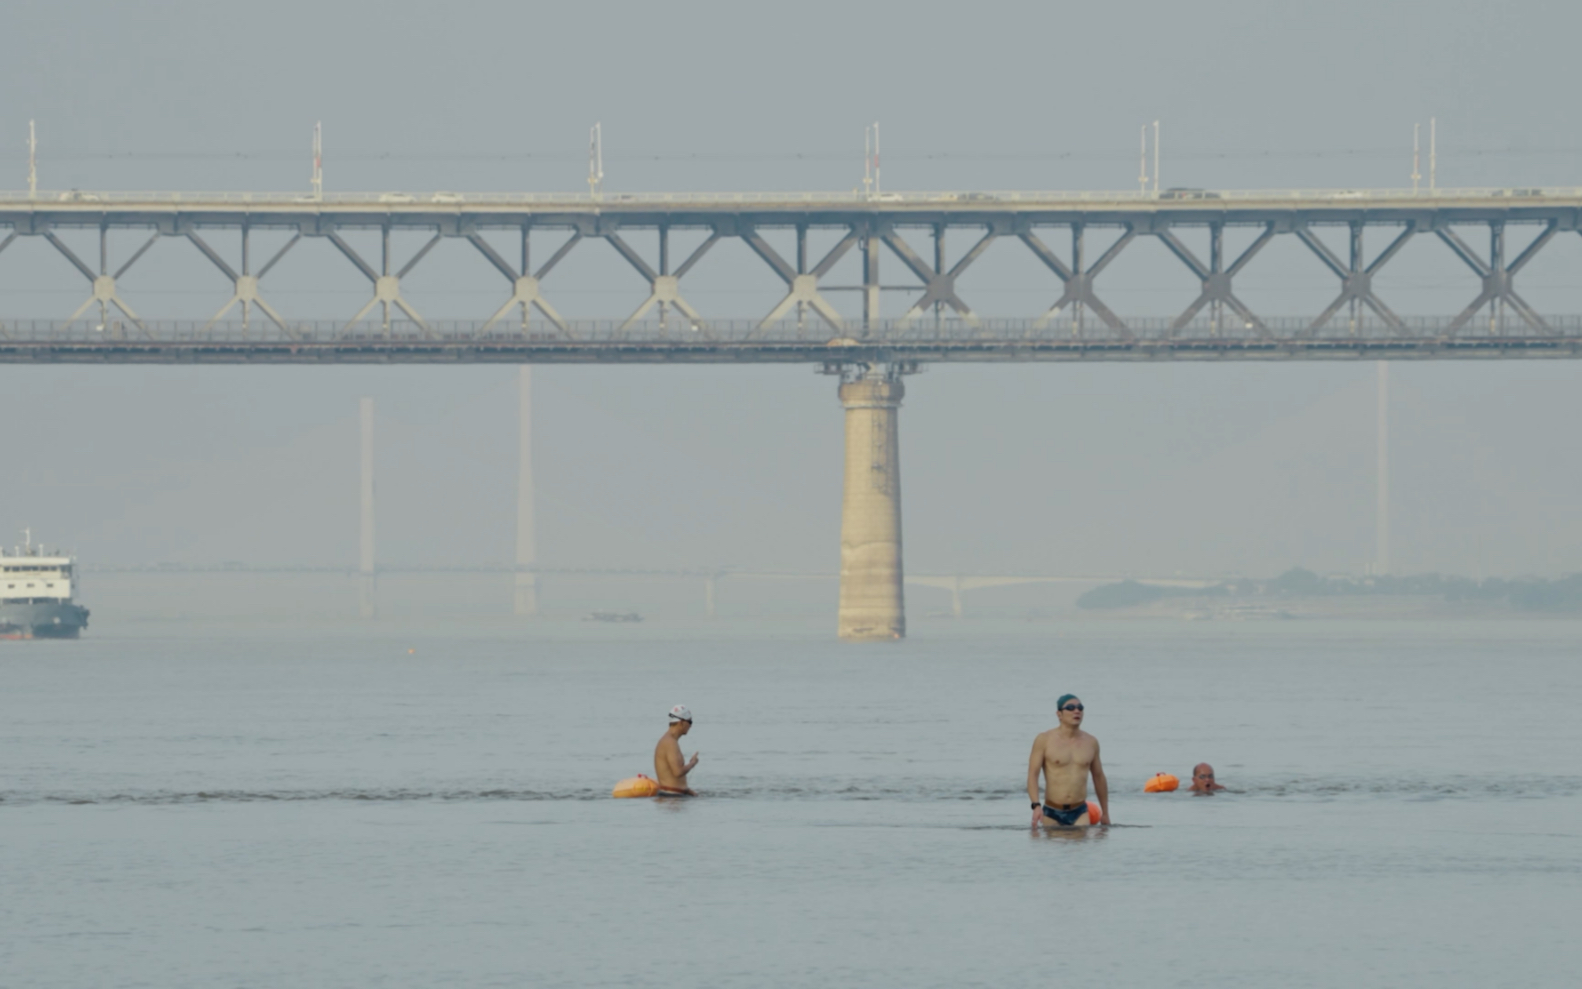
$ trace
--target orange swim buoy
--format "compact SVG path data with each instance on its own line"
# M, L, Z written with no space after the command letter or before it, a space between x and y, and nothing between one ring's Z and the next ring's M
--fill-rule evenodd
M1100 825L1102 822L1102 808L1096 801L1088 800L1087 805L1090 825Z
M656 795L659 789L658 783L644 775L640 774L634 777L622 780L612 789L612 797L619 798L637 798L652 797Z
M1146 782L1144 789L1145 793L1171 792L1178 789L1179 781L1176 776L1161 772Z

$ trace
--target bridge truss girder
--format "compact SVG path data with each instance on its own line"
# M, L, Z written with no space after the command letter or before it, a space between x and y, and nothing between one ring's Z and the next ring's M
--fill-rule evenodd
M1309 333L1315 333L1324 326L1344 307L1350 306L1350 327L1354 329L1358 325L1360 309L1364 306L1376 313L1391 328L1399 331L1405 324L1373 291L1372 282L1375 275L1417 232L1410 224L1370 263L1365 263L1362 222L1352 221L1349 225L1349 263L1344 263L1305 224L1295 231L1297 236L1341 281L1340 293L1309 327Z
M1551 331L1546 321L1513 289L1514 275L1530 261L1559 231L1558 222L1551 220L1510 265L1505 264L1505 223L1501 221L1490 222L1490 258L1486 263L1449 228L1436 230L1437 235L1452 251L1480 277L1482 284L1480 293L1452 322L1447 332L1453 335L1466 325L1483 305L1490 305L1490 333L1497 334L1503 326L1503 306L1510 305L1530 328L1543 332Z
M1175 256L1199 278L1201 288L1199 296L1172 322L1172 333L1180 332L1207 304L1211 309L1210 332L1217 335L1221 327L1223 309L1228 308L1244 321L1245 326L1268 336L1266 325L1232 291L1232 279L1275 237L1276 225L1271 222L1253 243L1246 248L1227 269L1223 262L1223 246L1224 224L1210 224L1210 263L1206 266L1168 229L1157 231L1156 235Z
M142 331L144 323L119 294L117 281L153 244L160 237L157 231L125 262L112 275L109 270L108 224L100 224L99 229L99 267L97 273L50 230L43 231L42 235L48 243L89 281L90 295L69 318L68 322L74 323L97 303L99 310L99 326L107 323L109 307L113 305ZM2 251L18 234L14 231L0 246Z
M1068 266L1038 237L1031 226L1018 232L1019 239L1061 280L1064 290L1061 296L1037 321L1037 325L1046 326L1061 312L1069 306L1073 312L1073 334L1080 334L1083 328L1083 310L1090 309L1111 329L1125 336L1131 336L1126 324L1097 297L1093 290L1093 281L1136 236L1137 228L1129 224L1123 233L1091 267L1083 268L1085 224L1073 223L1071 227L1072 247L1072 263Z
M806 311L812 310L832 329L843 333L846 328L845 321L825 296L819 291L818 283L859 241L856 229L850 229L810 271L808 267L808 225L800 222L796 227L796 264L793 269L751 224L743 225L738 233L750 249L786 283L789 291L759 323L759 329L766 329L787 316L795 308L797 315L796 322L799 329L805 326Z
M186 238L214 265L231 280L233 288L231 297L210 319L207 326L211 327L223 318L233 307L240 306L243 328L250 325L250 307L256 306L287 335L294 335L290 324L260 295L259 282L301 239L301 233L295 235L269 259L256 275L251 272L250 228L244 224L241 230L241 272L236 271L190 227L185 232Z
M878 280L881 245L917 280L917 295L891 330L906 330L931 309L977 327L982 319L959 292L960 277L1000 241L1014 236L1060 281L1061 295L1034 322L1041 329L1068 312L1073 336L1087 335L1086 312L1099 317L1098 334L1127 342L1137 334L1095 291L1095 280L1138 236L1153 236L1197 278L1198 295L1174 318L1166 337L1176 339L1208 310L1207 336L1220 335L1227 310L1246 329L1272 340L1274 331L1234 291L1234 282L1279 234L1295 236L1340 282L1340 292L1304 331L1314 337L1348 306L1353 333L1365 309L1398 337L1413 332L1373 289L1378 272L1419 233L1432 233L1480 279L1477 295L1443 330L1448 337L1464 333L1480 310L1489 308L1491 334L1503 333L1505 309L1513 310L1528 331L1552 334L1550 324L1515 290L1514 277L1561 231L1578 229L1581 210L1532 214L1517 211L1305 214L1300 210L1174 214L1163 208L1151 214L1088 215L1070 212L890 213L881 208L853 211L763 212L711 210L589 214L538 212L516 216L471 216L454 211L424 215L393 209L382 215L339 215L327 208L299 218L241 211L234 214L107 210L54 217L44 206L23 217L10 216L0 203L0 224L11 220L0 254L21 237L37 236L46 241L90 283L91 294L65 322L75 323L97 304L100 326L114 308L143 333L146 321L124 298L118 281L160 239L186 239L231 282L230 296L207 323L211 328L238 307L245 330L255 308L288 337L295 326L260 292L261 279L306 238L324 238L371 284L371 297L343 326L349 331L381 308L380 332L389 337L397 312L427 335L432 325L402 293L402 282L444 239L465 239L511 284L510 296L486 318L484 329L492 329L518 308L524 333L535 310L563 336L574 327L546 298L542 282L585 239L603 239L648 285L648 295L620 326L627 331L654 311L662 328L673 310L694 330L709 321L682 293L682 279L724 239L737 238L785 284L786 293L758 324L764 331L793 317L800 331L809 312L839 334L858 332L830 301L823 282L854 246L861 250L862 327L879 323ZM112 273L109 266L108 233L112 228L151 228L151 236ZM292 236L255 273L251 267L251 233L258 228L289 229ZM96 271L54 232L68 227L96 228L101 244ZM390 251L393 230L427 229L431 236L399 269ZM531 271L529 245L535 231L569 232L546 263ZM685 228L706 230L706 239L672 270L670 232ZM1507 226L1514 223L1540 223L1543 227L1512 262L1505 262ZM200 232L232 229L240 234L241 264L233 267ZM521 265L508 262L482 233L504 228L521 239ZM343 231L377 229L381 246L377 267L348 242ZM1255 227L1260 233L1227 265L1223 242L1226 226ZM1089 226L1117 229L1117 236L1094 262L1087 263L1085 237ZM795 263L784 258L762 235L769 228L791 228L797 237ZM1488 226L1491 245L1486 259L1473 250L1454 228L1472 223ZM809 230L834 229L839 239L816 264L808 264ZM1342 260L1314 231L1321 226L1343 226L1349 234L1349 256ZM1395 228L1394 237L1370 262L1362 247L1368 226ZM1209 237L1208 258L1200 258L1177 236L1180 229L1206 227ZM945 241L951 228L976 231L970 247L950 264ZM644 229L658 235L657 264L647 261L626 235ZM1068 262L1048 246L1040 231L1067 228L1072 244ZM933 236L933 258L929 261L906 239L909 228Z

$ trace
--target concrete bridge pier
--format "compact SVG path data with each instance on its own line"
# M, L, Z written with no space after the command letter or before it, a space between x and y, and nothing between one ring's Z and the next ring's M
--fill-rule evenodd
M839 396L845 411L845 466L842 523L838 636L847 641L899 640L905 636L902 551L901 495L898 450L898 410L905 390L900 377L906 369L899 365L859 365L843 368Z

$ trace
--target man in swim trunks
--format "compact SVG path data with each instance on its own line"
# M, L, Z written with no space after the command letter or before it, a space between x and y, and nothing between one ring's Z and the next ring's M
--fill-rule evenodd
M693 721L692 712L685 706L679 704L670 709L668 729L658 742L654 755L655 777L658 787L657 797L697 796L689 786L687 776L698 762L699 756L695 753L690 760L684 761L678 740L690 731Z
M1192 779L1192 784L1189 788L1190 792L1211 794L1226 788L1216 782L1213 767L1206 763L1200 763L1193 768Z
M1092 824L1110 825L1107 782L1100 759L1099 744L1093 736L1081 730L1085 707L1075 695L1065 693L1057 702L1059 725L1038 735L1034 741L1028 767L1027 791L1032 803L1034 826L1082 826ZM1101 810L1101 821L1090 821L1087 805L1087 780L1090 773ZM1042 772L1044 798L1040 799L1039 778Z

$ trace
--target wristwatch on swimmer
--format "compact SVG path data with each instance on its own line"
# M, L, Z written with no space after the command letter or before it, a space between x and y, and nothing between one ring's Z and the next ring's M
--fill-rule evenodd
M1037 802L1033 802L1031 805L1031 809L1039 809L1041 805Z

